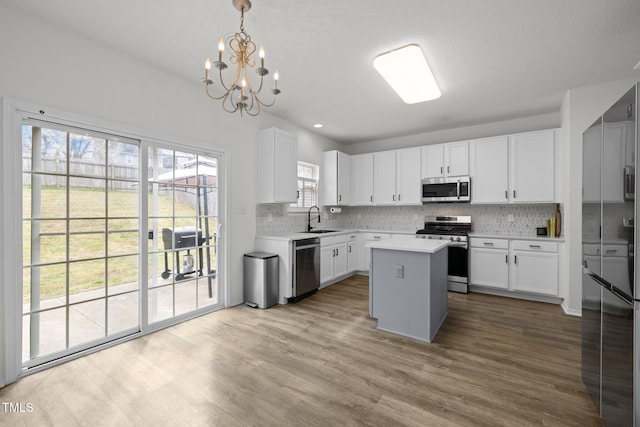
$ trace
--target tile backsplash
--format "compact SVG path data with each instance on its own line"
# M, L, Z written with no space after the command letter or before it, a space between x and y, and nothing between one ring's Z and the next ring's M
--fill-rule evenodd
M443 215L471 215L473 232L530 236L535 236L537 227L544 227L547 219L555 215L555 204L501 205L479 205L452 203L450 204L431 204L419 206L378 206L344 207L340 213L329 213L328 208L323 208L321 224L313 221L312 226L325 229L346 228L413 232L424 227L425 217ZM256 209L257 235L265 235L306 230L307 224L307 212L289 212L286 204L257 204Z

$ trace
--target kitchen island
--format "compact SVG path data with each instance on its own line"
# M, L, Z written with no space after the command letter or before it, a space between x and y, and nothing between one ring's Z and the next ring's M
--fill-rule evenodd
M447 315L447 293L448 241L407 238L405 239L392 239L374 242L366 245L371 251L369 282L369 305L370 315L378 320L378 329L394 333L431 343Z

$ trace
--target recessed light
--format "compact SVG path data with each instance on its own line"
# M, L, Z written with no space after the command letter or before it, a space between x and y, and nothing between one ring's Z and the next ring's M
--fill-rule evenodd
M312 126L315 128L322 128L323 126L323 124L321 123L317 123Z
M407 105L435 99L441 96L441 92L430 69L422 50L419 46L413 44L379 55L374 59L373 64L376 69Z

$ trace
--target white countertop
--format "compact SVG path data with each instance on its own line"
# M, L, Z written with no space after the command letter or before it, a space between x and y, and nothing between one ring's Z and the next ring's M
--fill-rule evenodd
M259 235L255 237L261 239L290 241L316 237L328 237L345 234L361 232L374 233L397 234L395 235L404 234L408 236L415 237L415 232L399 231L392 231L368 229L336 229L335 231L327 233L318 233L296 232L288 232L265 235Z
M486 233L484 232L473 232L468 235L471 238L485 238L506 239L529 240L541 241L564 242L564 237L552 237L531 235L515 234Z
M449 241L436 240L420 239L412 238L414 239L388 239L367 243L365 246L369 248L415 252L434 253L449 245Z

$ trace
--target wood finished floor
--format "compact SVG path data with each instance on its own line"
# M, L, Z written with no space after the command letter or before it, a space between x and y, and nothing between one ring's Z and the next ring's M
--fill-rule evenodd
M32 413L8 414L0 406L0 425L171 426L330 426L361 425L388 426L600 426L598 415L580 379L580 319L563 315L560 306L477 294L449 294L449 315L432 345L375 330L376 321L368 317L368 277L356 276L325 289L300 303L262 310L239 306L213 313L30 376L0 390L0 402L32 403Z

